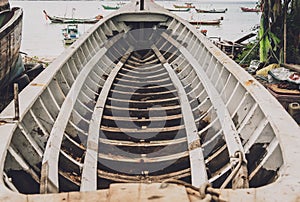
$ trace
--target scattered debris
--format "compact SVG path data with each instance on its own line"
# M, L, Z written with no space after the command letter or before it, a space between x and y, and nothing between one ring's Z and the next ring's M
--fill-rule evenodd
M290 66L288 65L271 64L265 67L260 68L261 64L258 60L252 60L250 64L246 69L250 74L253 74L256 79L265 86L268 90L281 104L290 114L299 125L300 123L300 109L299 105L300 99L300 73L297 68L298 67L293 66L293 68L287 68Z

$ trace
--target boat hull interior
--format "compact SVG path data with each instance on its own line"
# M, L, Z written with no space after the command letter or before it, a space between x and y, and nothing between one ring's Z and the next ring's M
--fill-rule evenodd
M274 186L288 191L294 185L292 178L299 175L293 168L292 163L300 154L294 147L286 145L292 138L299 139L300 130L298 126L275 99L261 85L187 22L147 0L143 6L132 2L99 22L85 35L79 39L23 90L19 96L20 104L20 120L11 122L0 122L0 131L4 144L0 145L1 172L3 179L0 191L11 194L17 192L23 195L104 190L116 183L160 183L170 181L182 182L198 188L207 183L214 189L221 190L221 195L230 200L246 197L252 200L248 193L269 193ZM12 102L0 115L0 119L14 116L14 106ZM287 171L291 177L287 181L283 176ZM296 197L292 190L287 199Z

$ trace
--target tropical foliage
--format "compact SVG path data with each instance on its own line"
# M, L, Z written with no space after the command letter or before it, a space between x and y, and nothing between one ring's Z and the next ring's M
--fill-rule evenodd
M286 60L287 63L295 63L300 64L300 25L299 21L300 17L300 0L261 0L260 4L263 12L262 13L259 34L260 44L260 48L259 52L261 62L271 63L273 62L282 63ZM284 52L284 40L285 36L283 31L285 23L287 30L286 40L287 46L286 55ZM286 22L285 22L285 13L286 15Z
M287 53L287 62L290 63L300 64L300 21L299 23L300 15L300 1L298 0L292 0L291 3L290 9L288 10L287 21L288 28L287 43L287 48L288 46Z

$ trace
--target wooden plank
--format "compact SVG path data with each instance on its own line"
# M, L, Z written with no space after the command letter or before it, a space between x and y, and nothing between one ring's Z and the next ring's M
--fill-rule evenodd
M139 129L135 128L119 128L113 127L101 126L101 130L105 131L114 132L134 133L158 133L162 132L177 131L185 128L185 126L183 125L178 125L176 126L167 127L159 128L148 128L142 129L144 128Z
M69 202L68 197L68 193L60 193L58 194L49 194L33 195L28 195L27 202L39 202L43 201L52 202Z
M68 201L66 202L85 202L89 201L93 202L107 202L108 189L104 190L100 190L92 192L69 192Z
M200 143L200 140L197 132L198 132L195 122L193 114L189 101L182 84L171 65L167 63L165 59L156 46L153 45L152 48L157 56L163 64L165 68L169 74L170 78L177 90L180 101L181 110L184 118L184 124L187 136L189 154L191 170L192 185L199 187L208 181L208 179L206 171L206 167Z
M132 184L126 183L128 184L112 184L109 191L108 200L110 202L130 201L139 202L149 201L162 202L167 202L176 201L185 202L189 202L189 199L185 189L185 187L173 184L169 184L164 188L161 187L161 184L157 183L149 184Z
M289 64L285 63L283 64L279 64L282 65L284 67L294 71L300 72L300 65L294 64Z
M111 72L105 82L96 104L95 109L92 115L91 121L89 127L89 131L87 145L87 149L84 162L82 174L82 182L80 190L83 191L93 191L97 189L97 174L98 152L99 134L99 130L106 101L106 99L110 91L112 85L120 69L122 68L124 64L123 62L126 61L133 49L131 46L126 52L122 58Z
M80 91L80 90L89 74L98 61L103 57L107 50L106 48L102 48L86 65L86 66L78 76L71 88L62 106L59 114L54 124L48 141L46 146L42 163L42 168L41 177L44 181L41 180L41 192L43 193L54 192L58 192L59 187L58 176L58 162L61 144L63 138L64 132L66 127L74 105L75 105L76 99Z
M232 120L229 112L226 106L217 90L212 83L208 77L205 71L200 66L196 59L194 58L188 50L170 36L165 33L161 33L163 37L176 47L178 48L181 53L190 63L197 74L198 77L202 82L208 94L213 105L216 109L216 112L224 133L225 140L226 142L230 157L234 160L234 155L235 157L236 152L241 151L243 154L243 160L245 157L244 150L240 138L235 126Z
M156 163L166 161L175 161L181 158L187 157L189 153L186 151L182 152L169 155L154 157L149 157L146 155L143 156L139 158L127 157L122 156L118 155L108 154L99 153L99 158L112 161L119 162L117 161L132 163L141 163L139 162L148 163ZM200 170L200 168L197 168L197 170Z

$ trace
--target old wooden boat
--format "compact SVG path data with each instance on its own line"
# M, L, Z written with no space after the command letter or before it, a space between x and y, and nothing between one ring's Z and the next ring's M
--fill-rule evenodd
M0 12L4 10L9 10L10 9L10 5L8 1L9 0L1 0L0 3Z
M195 25L219 25L221 24L221 20L219 19L215 19L217 20L193 20L189 21L190 24Z
M0 12L0 90L10 83L13 79L20 75L24 70L24 68L21 57L19 53L21 43L22 25L22 18L23 14L22 9L18 8L13 8L11 9L7 9Z
M118 4L114 6L108 5L102 5L102 7L106 10L116 10L123 6L124 5L126 4L123 2L119 2L121 3L116 3Z
M120 8L120 6L112 6L106 5L102 5L102 7L106 10L116 10Z
M176 8L195 8L194 4L193 6L192 3L185 3L184 5L180 5L174 4L172 5Z
M261 9L259 8L253 8L241 7L241 10L244 12L261 12Z
M97 22L103 18L103 16L102 15L98 15L92 18L82 18L64 17L50 16L44 9L43 12L45 15L47 20L48 18L51 22L52 23L65 23L69 24L74 23L79 24L93 24Z
M197 201L201 199L227 201L297 201L300 191L298 164L300 156L300 128L276 100L263 86L186 21L150 1L133 2L104 18L93 27L52 63L19 94L19 119L8 121L9 117L13 118L15 109L12 102L0 115L1 120L0 129L1 138L0 151L1 166L0 201L152 201Z
M175 9L171 8L167 8L168 11L177 12L189 12L191 8L173 8Z
M79 35L78 24L69 24L65 27L67 28L62 29L62 34L64 38L63 38L65 46L66 45L70 45L74 43L79 37L80 33Z
M212 9L208 10L202 9L194 9L198 12L196 13L224 13L229 9L225 8L227 9Z
M220 38L217 38L217 40L213 40L212 38L213 43L215 43L217 47L218 47L225 53L234 59L235 59L237 55L241 53L241 51L245 48L248 43L245 43L245 41L257 35L256 33L252 32L234 41L225 40Z

